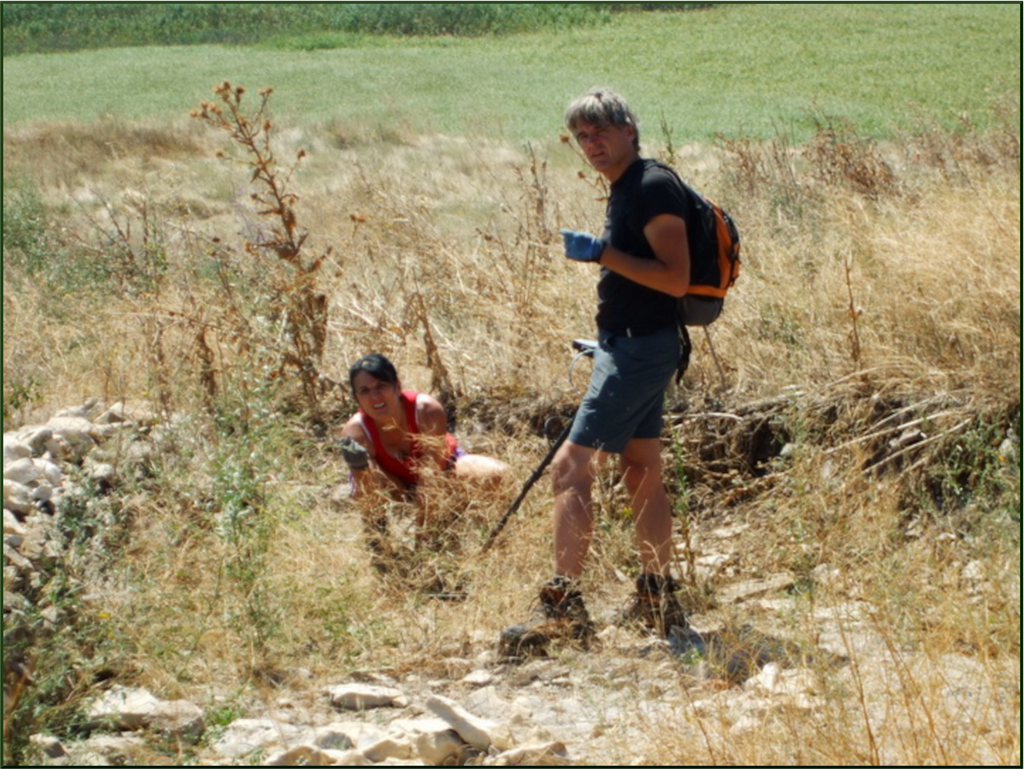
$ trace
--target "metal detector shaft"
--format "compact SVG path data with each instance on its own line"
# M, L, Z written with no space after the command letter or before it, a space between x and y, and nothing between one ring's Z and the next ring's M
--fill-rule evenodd
M506 512L491 532L481 552L487 552L508 521L516 512L532 487L540 477L570 433L575 417L579 410L575 411L561 433L554 442L547 454L527 480L522 490ZM598 342L585 339L574 339L571 345L578 353L573 363L582 357L593 357ZM570 382L571 380L572 366L570 366Z
M491 532L482 550L483 553L488 550L509 520L519 508L529 491L543 473L552 460L556 452L568 437L575 417L575 412L565 428L552 445L548 453L526 481L522 490L506 512Z

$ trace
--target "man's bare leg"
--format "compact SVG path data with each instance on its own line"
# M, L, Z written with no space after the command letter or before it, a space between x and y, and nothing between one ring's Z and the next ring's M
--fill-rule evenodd
M552 465L552 478L554 497L553 530L555 574L575 579L581 575L593 535L593 514L591 500L591 492L594 475L594 461L596 452L592 449L567 442L557 452Z
M643 572L649 574L669 575L672 554L672 530L671 507L662 479L661 444L660 439L633 439L627 446L622 456L624 480L632 499L635 529Z

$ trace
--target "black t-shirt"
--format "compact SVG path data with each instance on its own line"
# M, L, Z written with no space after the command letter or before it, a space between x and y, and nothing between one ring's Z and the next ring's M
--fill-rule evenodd
M637 258L655 259L654 253L643 234L644 227L656 216L667 213L681 217L688 222L695 221L693 201L676 175L669 169L653 160L641 158L634 162L619 179L612 183L603 238L614 247ZM602 330L614 333L625 333L628 328L634 335L646 335L675 324L676 299L670 295L641 285L603 267L598 287L597 325Z

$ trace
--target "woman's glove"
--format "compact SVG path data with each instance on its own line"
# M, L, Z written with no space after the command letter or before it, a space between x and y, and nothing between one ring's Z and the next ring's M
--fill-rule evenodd
M606 244L603 240L590 234L566 229L561 229L566 255L569 259L582 262L598 262Z
M338 445L344 460L351 471L359 471L366 470L369 466L369 455L365 447L361 445L348 436L338 440Z

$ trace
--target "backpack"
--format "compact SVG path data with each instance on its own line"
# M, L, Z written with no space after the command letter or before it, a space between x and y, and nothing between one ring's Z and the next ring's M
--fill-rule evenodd
M721 313L727 292L734 284L740 272L740 236L734 221L728 213L714 202L701 195L683 181L671 167L663 166L673 174L693 201L699 220L699 225L690 237L691 283L688 293L676 301L676 317L681 341L682 353L676 375L677 385L688 366L692 347L687 326L707 326L714 322ZM690 229L694 223L687 221L687 225Z

